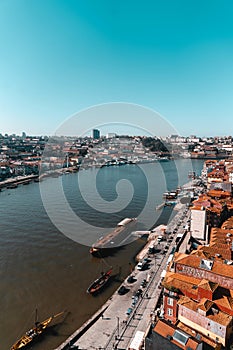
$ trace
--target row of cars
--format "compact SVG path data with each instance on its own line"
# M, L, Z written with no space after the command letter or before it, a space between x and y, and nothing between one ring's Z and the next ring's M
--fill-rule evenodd
M147 284L147 280L145 279L143 279L141 283L139 288L136 290L132 296L132 300L131 305L127 310L126 313L128 316L132 313L133 309L136 305L138 302L140 297L142 297L143 291ZM137 264L136 269L140 271L147 269L149 264L151 260L148 258L144 258ZM124 295L129 292L130 288L127 286L123 285L119 288L118 293L120 295ZM137 279L132 275L130 275L127 280L127 283L131 284L137 281Z
M126 312L126 313L128 316L132 313L133 309L136 305L139 300L140 296L141 298L143 293L143 288L145 288L147 284L147 283L146 279L144 279L141 284L139 289L132 295L132 298L131 307L128 308Z

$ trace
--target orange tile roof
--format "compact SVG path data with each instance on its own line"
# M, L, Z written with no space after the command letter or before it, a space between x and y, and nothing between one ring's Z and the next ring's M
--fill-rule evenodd
M224 307L233 311L233 298L231 296L227 296L225 295L220 298L215 300L216 305L220 305Z
M197 251L199 252L203 251L203 257L205 254L206 258L209 258L214 257L216 261L217 260L226 260L224 259L231 260L232 255L231 248L225 240L219 239L217 237L210 239L210 245L208 246L199 246ZM200 252L197 256L201 256Z
M210 190L206 193L211 197L220 197L218 198L225 197L230 197L231 195L232 194L228 191L225 191L221 189L213 189L211 190Z
M233 279L233 267L232 265L228 265L219 261L213 261L213 265L211 270L209 270L209 271L218 275L219 275L231 278ZM201 258L195 255L191 254L190 255L186 255L186 257L181 258L178 260L177 261L175 256L174 258L174 262L177 263L188 266L196 268L200 268Z
M196 332L196 331L189 327L185 325L181 322L179 321L176 326L180 329L189 334L192 336L195 336L196 338L197 334L199 334L200 340L209 345L214 349L218 348L220 346L214 342L214 341L207 337L203 335Z
M198 293L198 289L193 287L198 285L200 281L199 279L192 277L191 277L177 273L175 273L167 272L167 273L163 281L163 286L166 288L172 287L177 289L184 293L184 291L188 292L194 295L197 295Z
M163 320L159 320L155 326L154 328L154 332L155 332L166 339L169 335L171 337L170 342L176 344L179 348L184 350L188 349L193 350L197 349L200 343L200 341L192 337L189 337L185 345L181 345L183 344L177 342L173 337L174 334L177 328Z
M221 227L223 229L233 229L233 217L231 217L223 223Z
M198 312L198 308L199 309L206 311L210 310L211 307L215 305L214 304L215 303L209 302L213 304L210 306L210 304L206 302L206 299L202 302L199 303L187 297L181 297L179 301L178 300L178 304L188 308L188 309ZM221 311L218 311L218 313L214 313L208 314L204 317L206 317L214 321L215 322L224 326L228 326L231 322L232 320L232 316L228 315L225 313Z
M210 258L210 254L207 252L198 247L197 250L192 251L190 254L191 255L195 255L205 259L209 259Z
M204 279L197 285L199 286L203 289L208 290L213 292L217 289L218 285L218 284Z
M199 303L197 306L199 310L200 309L206 312L209 311L212 306L213 306L213 302L205 298L203 298Z

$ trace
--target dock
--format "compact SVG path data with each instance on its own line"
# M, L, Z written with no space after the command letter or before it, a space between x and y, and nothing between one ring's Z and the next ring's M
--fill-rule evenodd
M156 210L160 210L165 206L166 202L162 202L160 205L156 206Z

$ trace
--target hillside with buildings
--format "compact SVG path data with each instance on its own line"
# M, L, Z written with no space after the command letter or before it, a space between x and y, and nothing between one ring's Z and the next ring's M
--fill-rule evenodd
M155 161L165 157L169 159L174 158L215 159L232 157L233 146L232 137L199 138L195 136L185 137L174 135L165 138L138 136L119 136L114 133L110 133L105 136L101 136L99 130L94 129L92 137L64 137L28 136L24 133L20 136L15 135L0 134L0 181L10 178L20 176L35 175L39 174L41 162L43 162L43 169L51 171L59 168L79 166L90 167L94 166L99 167L106 164L117 165L127 163L138 163Z
M190 205L191 216L190 231L186 233L188 238L185 250L177 249L167 268L162 284L162 299L157 320L152 327L149 335L146 340L146 349L156 350L161 349L232 349L233 339L233 209L232 186L233 161L225 160L209 160L205 162L202 176L202 180L206 187Z

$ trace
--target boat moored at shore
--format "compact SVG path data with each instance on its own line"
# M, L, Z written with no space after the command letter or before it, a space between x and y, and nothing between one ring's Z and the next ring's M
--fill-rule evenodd
M98 292L106 285L110 278L113 270L112 267L108 270L108 271L104 273L102 272L100 277L97 279L88 287L87 292L87 293L92 294L94 294Z
M126 218L117 224L117 225L115 229L105 236L94 243L90 249L90 253L95 256L99 257L99 253L104 253L104 251L108 251L121 245L121 242L126 239L125 235L128 230L129 230L130 226L135 224L137 222L137 218Z
M45 331L46 329L53 320L55 318L62 315L64 312L64 311L52 316L42 322L35 322L35 327L34 327L28 331L12 346L10 350L15 350L23 348L27 346Z

